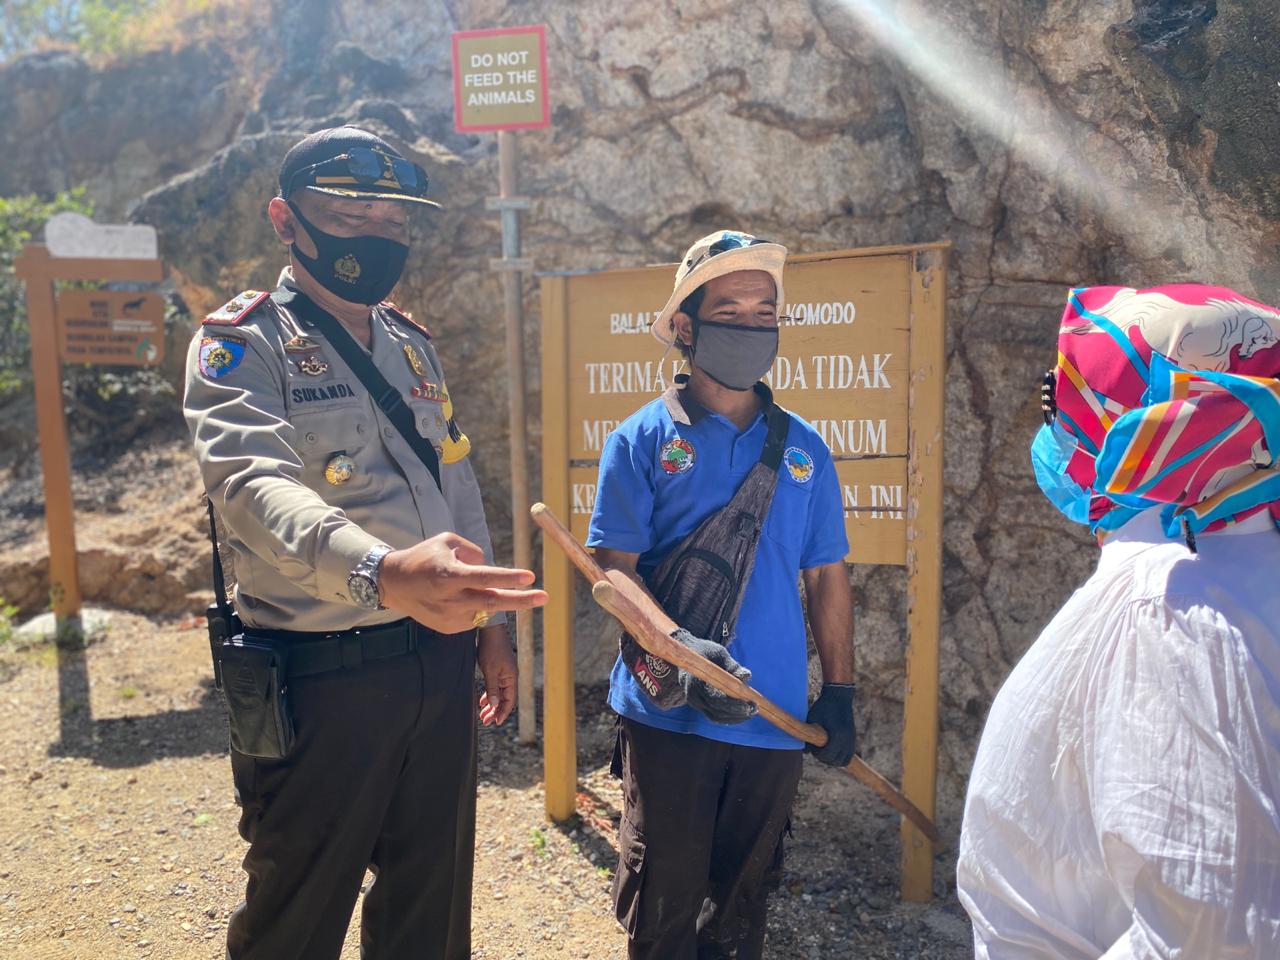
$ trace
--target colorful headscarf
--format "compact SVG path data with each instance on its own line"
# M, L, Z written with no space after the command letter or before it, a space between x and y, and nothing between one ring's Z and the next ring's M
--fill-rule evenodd
M1072 291L1060 326L1058 364L1051 377L1056 416L1039 431L1032 447L1032 460L1041 489L1065 515L1097 532L1116 529L1142 511L1162 504L1164 529L1170 537L1216 529L1267 509L1280 525L1280 311L1225 288L1199 285L1172 285L1143 290L1121 287L1080 288Z

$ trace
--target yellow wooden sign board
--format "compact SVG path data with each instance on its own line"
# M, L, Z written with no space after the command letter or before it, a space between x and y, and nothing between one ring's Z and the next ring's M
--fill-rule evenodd
M532 129L549 126L545 26L534 26L459 32L453 33L453 68L456 129L461 132L475 132Z
M72 289L59 292L57 301L59 357L65 363L138 366L159 364L164 357L164 298L157 294L114 291Z
M935 811L938 641L941 595L942 458L946 243L801 255L788 260L778 359L767 377L777 401L813 424L831 449L840 483L851 563L906 565L908 574L908 642L904 701L903 792L931 819ZM617 425L664 390L683 363L674 351L666 354L647 329L670 294L675 266L662 266L579 275L545 276L542 281L543 371L543 499L581 541L586 539L603 443ZM573 575L567 559L549 544L544 549L544 582L552 599L544 611L545 778L548 814L560 820L573 814L576 791L576 732L573 705ZM903 896L924 901L932 896L932 844L903 820Z

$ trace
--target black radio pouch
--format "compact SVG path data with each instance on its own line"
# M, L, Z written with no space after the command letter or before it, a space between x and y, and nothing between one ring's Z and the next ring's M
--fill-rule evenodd
M242 755L263 759L281 759L289 753L295 741L295 731L288 696L288 644L256 635L246 630L226 597L212 502L208 506L212 549L215 602L206 610L216 689L221 693L228 714L231 748Z

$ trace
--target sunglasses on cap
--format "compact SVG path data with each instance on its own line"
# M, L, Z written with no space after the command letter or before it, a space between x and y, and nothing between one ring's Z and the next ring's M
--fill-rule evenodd
M691 271L710 258L730 250L749 247L753 245L770 243L771 241L736 232L727 232L718 240L709 246L705 252L695 258L691 257L685 262L686 272Z
M296 185L303 186L334 187L358 185L388 188L416 196L425 195L428 185L428 176L422 167L405 159L391 156L367 147L353 147L343 154L299 169L291 176L285 196L291 195ZM298 179L304 177L305 181L298 185Z

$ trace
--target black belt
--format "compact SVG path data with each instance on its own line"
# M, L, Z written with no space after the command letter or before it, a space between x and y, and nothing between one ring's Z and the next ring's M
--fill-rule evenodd
M300 677L359 667L364 662L391 658L415 652L421 641L435 636L435 632L422 627L410 618L387 624L358 628L337 633L321 633L247 628L248 635L287 642L287 673L289 677Z

